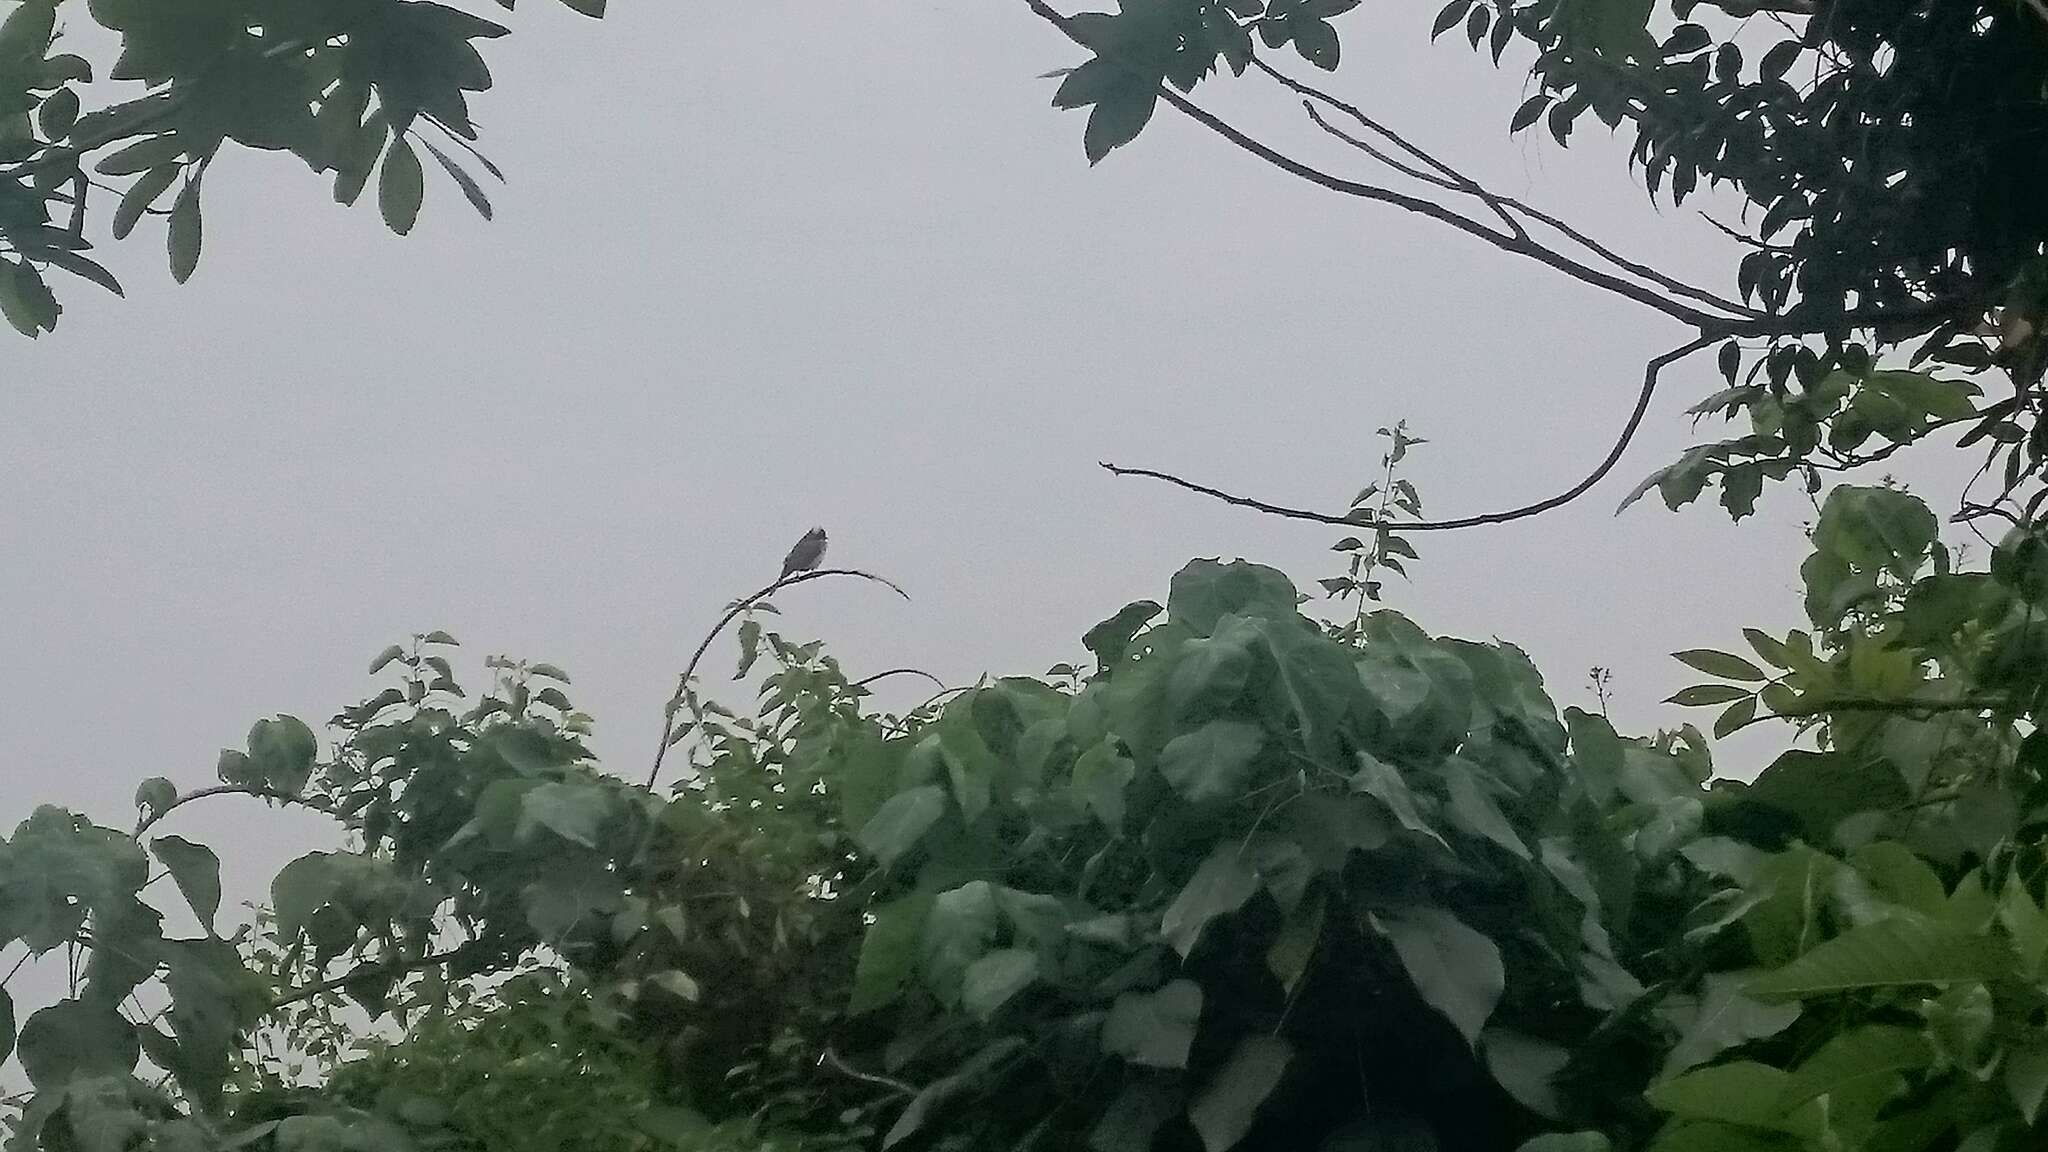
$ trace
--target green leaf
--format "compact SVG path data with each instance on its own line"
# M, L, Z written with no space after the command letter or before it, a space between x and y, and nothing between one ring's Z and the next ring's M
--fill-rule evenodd
M1554 1080L1570 1061L1570 1053L1560 1045L1512 1031L1489 1030L1483 1035L1482 1048L1487 1067L1496 1082L1518 1102L1536 1114L1550 1120L1560 1119L1563 1111Z
M22 1024L17 1040L18 1057L30 1082L39 1090L52 1090L76 1079L103 1076L124 1076L133 1071L140 1054L140 1043L133 1026L110 1005L68 998L38 1010Z
M1417 809L1412 791L1398 771L1361 749L1357 754L1359 769L1351 778L1351 787L1379 801L1402 826L1448 849L1448 844L1421 816Z
M608 0L562 0L563 3L577 13L594 18L602 18L605 14Z
M1242 857L1235 842L1220 842L1202 863L1162 916L1161 934L1183 958L1190 955L1204 929L1212 920L1236 911L1259 889L1258 875Z
M1791 655L1785 644L1758 629L1752 628L1743 628L1742 634L1759 656L1775 668L1789 669L1793 667Z
M603 844L606 824L617 808L614 796L604 787L593 784L552 782L536 786L523 794L517 835L520 840L528 839L533 828L544 828L565 840L593 849Z
M1725 684L1703 684L1685 688L1668 698L1666 702L1683 706L1703 706L1728 703L1744 699L1753 695L1752 691Z
M1866 1025L1836 1034L1792 1071L1777 1099L1778 1111L1788 1113L1816 1097L1849 1095L1873 1089L1883 1090L1906 1073L1926 1068L1935 1060L1935 1048L1919 1030L1889 1025Z
M17 4L0 26L0 67L12 69L42 58L51 42L55 19L55 0L34 0L34 2Z
M981 957L968 966L962 977L961 1007L976 1020L986 1023L1015 996L1037 980L1039 972L1038 954L1030 949L1010 948L993 951Z
M1780 1034L1798 1018L1802 1010L1798 1003L1766 1004L1745 995L1744 988L1757 976L1755 972L1719 972L1706 975L1698 1008L1667 1055L1658 1077L1666 1080L1710 1060L1730 1048Z
M178 167L186 152L185 140L174 133L144 139L123 147L98 162L94 168L101 175L134 175L162 166Z
M885 867L890 866L917 844L946 812L946 793L939 785L923 785L890 797L856 835L856 843Z
M1529 849L1512 827L1494 799L1483 788L1478 775L1467 762L1453 756L1441 766L1449 797L1449 814L1454 824L1466 833L1491 841L1524 861L1533 859Z
M4 987L0 987L0 1063L6 1062L14 1050L16 1037L15 1019L12 999Z
M1292 1047L1281 1037L1254 1034L1242 1040L1225 1064L1217 1071L1188 1110L1188 1117L1201 1139L1206 1152L1224 1152L1237 1146L1251 1129L1261 1106L1278 1086L1293 1056Z
M1742 803L1770 808L1798 818L1810 842L1829 843L1837 824L1855 812L1891 809L1909 802L1910 796L1902 777L1885 766L1843 753L1819 753L1796 749L1780 755L1740 794Z
M125 239L146 212L177 178L182 169L177 164L167 164L147 171L141 175L123 196L117 206L111 222L112 233L116 239Z
M2008 1049L2005 1060L2003 1080L2010 1096L2029 1125L2037 1124L2043 1113L2044 1101L2048 1101L2048 1041L2037 1039ZM4 1045L0 1045L0 1058L4 1058Z
M1135 1064L1168 1069L1186 1068L1188 1054L1195 1038L1204 998L1199 986L1192 981L1180 978L1150 993L1126 993L1117 997L1103 1025L1101 1042L1103 1051Z
M526 670L530 676L554 680L561 683L567 684L571 682L570 677L565 671L554 665L542 662L529 665Z
M134 799L135 806L147 817L153 817L169 810L176 802L178 794L175 784L166 778L158 776L146 779L138 786Z
M380 212L390 230L401 236L409 234L416 222L423 202L424 188L423 170L416 154L404 135L395 135L380 168L378 196Z
M394 643L381 651L371 663L368 670L370 674L374 675L393 662L402 659L405 654L404 648Z
M1170 619L1187 626L1197 635L1213 635L1225 617L1232 616L1273 621L1291 622L1299 619L1297 592L1291 581L1277 569L1241 561L1226 563L1204 560L1185 565L1171 580L1167 611Z
M1334 71L1338 66L1340 58L1340 42L1337 32L1328 21L1296 18L1288 22L1295 48L1304 60L1325 71Z
M429 152L452 178L480 216L488 222L494 215L493 207L483 189L473 177L444 152L429 141L421 141Z
M1125 790L1136 775L1135 763L1122 753L1114 738L1103 740L1076 759L1073 771L1073 787L1086 805L1105 826L1112 830L1121 830L1126 814Z
M1111 617L1091 627L1083 636L1083 645L1097 657L1099 663L1105 670L1121 662L1130 642L1145 625L1162 611L1161 605L1148 600L1142 600L1128 604Z
M1265 733L1259 726L1238 720L1218 720L1168 741L1160 755L1159 770L1180 796L1195 803L1241 796L1250 778L1252 766L1265 746Z
M921 935L920 952L925 984L948 1007L958 1004L965 971L992 948L1000 922L998 908L992 887L987 881L974 881L936 896Z
M69 131L80 111L80 101L77 90L67 87L58 90L43 100L38 109L38 118L45 137L53 141L62 139Z
M929 893L906 897L874 909L874 919L865 932L854 975L854 986L846 1010L849 1016L859 1016L895 1001L915 973L922 931L934 899Z
M1752 997L1767 1000L1802 999L1864 989L1950 983L1959 981L1990 982L2009 977L2014 965L2013 955L2000 941L1952 925L1896 917L1853 928L1752 982L1745 991Z
M1168 700L1177 715L1218 711L1241 694L1247 683L1252 666L1252 655L1248 642L1253 634L1240 629L1231 629L1212 637L1192 639L1183 646L1168 681Z
M1713 733L1717 739L1727 737L1752 722L1757 714L1759 698L1752 696L1736 701L1718 715L1713 723Z
M1325 913L1325 900L1319 897L1306 906L1294 909L1266 952L1267 967L1290 996L1313 959L1321 938Z
M213 850L176 836L164 836L151 841L151 848L169 871L174 881L196 914L202 927L210 934L213 930L213 921L221 899L220 862Z
M1158 98L1158 88L1127 76L1093 105L1084 134L1084 151L1091 165L1100 162L1110 151L1135 139L1150 120Z
M169 219L167 248L173 279L180 284L186 283L195 271L201 251L203 230L200 206L201 181L195 176L187 177L175 201Z
M1766 673L1741 657L1717 651L1704 649L1693 649L1673 653L1674 658L1697 670L1727 679L1742 681L1759 682L1769 679Z
M1780 1069L1747 1060L1703 1067L1654 1085L1644 1094L1652 1105L1679 1118L1712 1121L1757 1128L1773 1128L1781 1117L1776 1103L1790 1077Z
M1452 1023L1469 1044L1474 1045L1505 990L1505 973L1499 951L1491 939L1439 907L1420 906L1369 915L1372 925L1390 940L1420 997Z

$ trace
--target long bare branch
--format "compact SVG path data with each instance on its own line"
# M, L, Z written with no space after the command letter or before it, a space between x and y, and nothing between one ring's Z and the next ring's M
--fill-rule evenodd
M1115 475L1144 477L1159 480L1237 506L1287 518L1340 526L1404 531L1442 531L1505 523L1538 515L1574 501L1593 488L1612 471L1639 430L1666 367L1716 342L1717 337L1703 335L1649 361L1634 408L1617 440L1602 461L1584 478L1563 492L1540 501L1498 512L1438 521L1382 521L1358 512L1335 514L1281 505L1232 493L1154 469L1129 467L1103 462L1101 466Z

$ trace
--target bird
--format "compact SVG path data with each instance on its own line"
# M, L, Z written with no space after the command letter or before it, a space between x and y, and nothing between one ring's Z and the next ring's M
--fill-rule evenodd
M814 527L804 534L786 556L778 580L786 579L794 575L816 569L824 557L828 543L826 531L821 527Z

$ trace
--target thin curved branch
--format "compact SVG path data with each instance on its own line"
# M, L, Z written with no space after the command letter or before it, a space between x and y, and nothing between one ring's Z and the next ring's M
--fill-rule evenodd
M924 678L944 690L946 686L942 679L924 670L911 667L899 667L876 673L853 682L853 687L863 687L885 678L900 675L912 675Z
M239 795L276 801L307 808L338 819L342 816L328 801L259 786L231 785L219 785L199 789L180 795L170 803L139 818L132 836L138 839L148 830L174 810L190 802L223 795Z
M1157 470L1101 462L1100 466L1114 475L1144 477L1159 480L1237 506L1282 517L1338 526L1404 531L1442 531L1505 523L1538 515L1577 500L1607 476L1618 463L1641 426L1664 368L1718 341L1718 337L1703 335L1649 361L1638 397L1625 426L1606 456L1585 478L1563 492L1543 500L1503 511L1439 521L1382 521L1361 512L1334 514L1285 506L1235 494Z
M645 787L652 790L657 782L675 729L675 719L697 667L713 642L736 618L782 589L813 580L837 576L852 577L885 585L907 601L910 597L902 588L886 578L863 570L839 568L814 570L784 575L769 585L733 603L697 647L679 678L677 689L666 708L661 739Z
M887 1089L907 1099L915 1099L919 1094L919 1090L906 1082L885 1076L864 1072L852 1066L839 1057L835 1050L828 1046L821 1055L819 1063L855 1080Z

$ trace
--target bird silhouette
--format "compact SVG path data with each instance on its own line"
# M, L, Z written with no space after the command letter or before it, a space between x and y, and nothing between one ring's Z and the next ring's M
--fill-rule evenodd
M821 527L814 527L803 535L786 556L778 579L786 579L791 576L816 569L824 557L828 542L825 530Z

